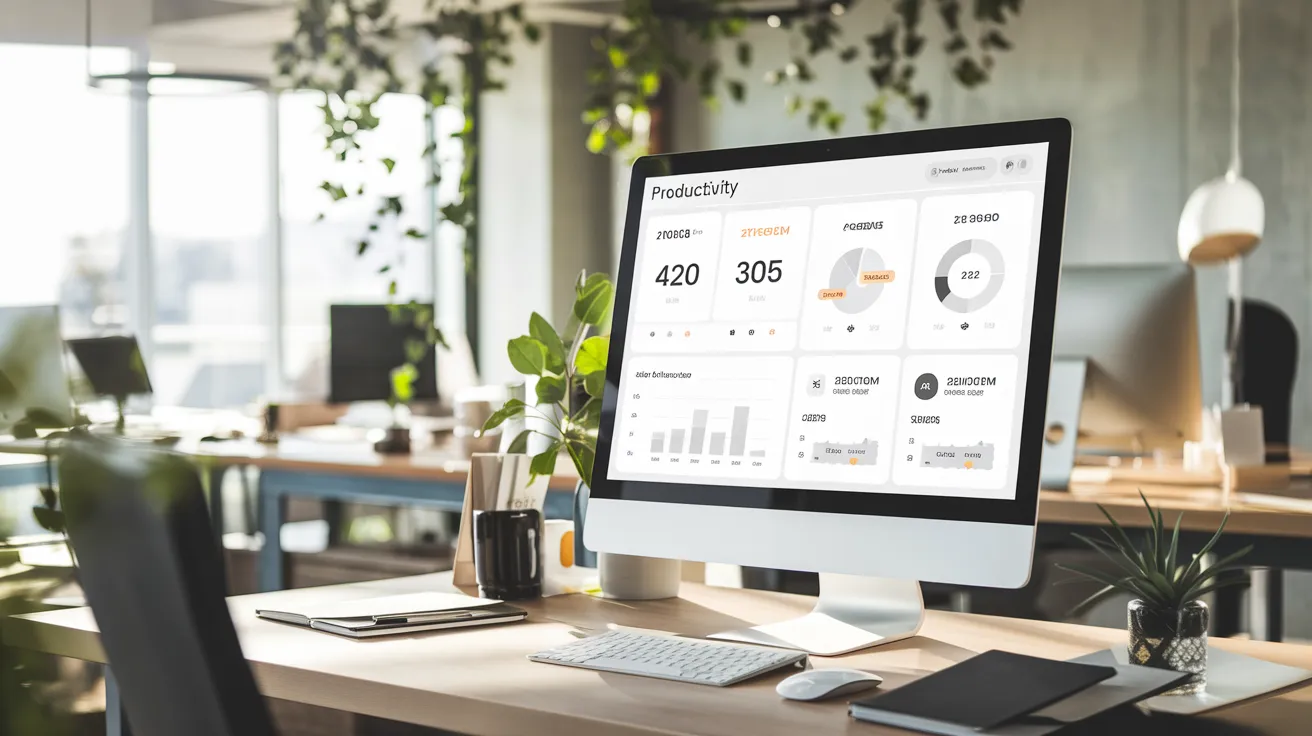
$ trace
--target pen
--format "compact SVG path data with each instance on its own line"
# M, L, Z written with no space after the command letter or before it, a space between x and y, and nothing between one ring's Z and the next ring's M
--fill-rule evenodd
M420 613L401 616L383 616L374 618L375 624L398 624L413 623L418 624L439 622L473 617L473 611L446 611L444 612Z

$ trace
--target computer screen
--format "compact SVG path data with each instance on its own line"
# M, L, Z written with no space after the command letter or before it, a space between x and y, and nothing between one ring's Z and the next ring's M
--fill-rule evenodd
M724 486L1014 501L1027 380L1031 372L1031 335L1049 152L1047 141L784 164L753 163L743 168L644 177L634 259L617 321L622 343L612 425L604 429L607 479L674 484L687 487Z
M425 332L408 323L396 320L386 304L337 304L330 306L330 330L329 401L333 403L388 400L392 393L391 372L407 361L406 344L408 340L425 341ZM417 363L419 375L413 386L414 398L420 400L437 399L435 351L430 346L423 359Z

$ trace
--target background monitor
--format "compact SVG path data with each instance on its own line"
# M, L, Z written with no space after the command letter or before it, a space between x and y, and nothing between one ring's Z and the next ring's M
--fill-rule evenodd
M36 427L66 427L72 424L72 407L64 361L64 346L61 340L58 308L54 306L0 307L0 431L10 430L19 419L34 418Z
M138 342L134 336L122 335L72 339L66 341L95 394L122 399L131 396L152 393L152 386Z
M1224 300L1211 300L1199 289L1192 269L1184 265L1155 266L1081 266L1063 268L1053 347L1055 358L1086 358L1088 362L1079 425L1078 449L1082 452L1145 452L1159 449L1179 452L1185 440L1200 440L1204 401L1204 345L1212 345L1219 366L1225 325Z
M584 534L589 548L601 551L827 573L1018 588L1030 574L1070 149L1069 122L1043 120L641 158L633 168L593 485ZM921 606L918 593L888 606ZM827 579L822 573L820 610L825 608Z
M391 398L391 371L406 362L406 340L425 340L425 333L411 324L395 322L387 305L330 305L330 330L329 403L342 403L364 401L383 401ZM414 385L414 399L419 400L437 400L436 362L433 349L430 345L423 359L417 365L420 374Z

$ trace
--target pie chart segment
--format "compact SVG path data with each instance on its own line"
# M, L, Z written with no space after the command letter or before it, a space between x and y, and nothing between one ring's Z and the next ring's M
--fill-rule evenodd
M842 289L845 293L844 297L831 301L839 311L848 314L855 314L863 312L874 304L882 293L885 283L862 284L860 274L864 272L885 271L884 259L876 251L866 248L855 248L843 254L834 265L829 278L829 288L835 290Z
M998 248L988 241L976 238L962 241L954 245L945 252L938 265L935 278L935 289L938 300L947 308L958 313L967 313L975 311L985 306L995 298L1001 290L1004 276L1004 263L1002 255ZM950 279L955 263L961 258L971 254L981 255L988 264L988 280L980 292L973 296L967 297L952 292Z

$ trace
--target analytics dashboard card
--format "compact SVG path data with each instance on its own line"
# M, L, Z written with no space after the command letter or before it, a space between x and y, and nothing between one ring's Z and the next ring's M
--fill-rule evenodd
M701 174L650 177L642 194L608 471L612 478L685 483L1002 499L1014 498L1028 357L1048 144L1035 144L774 166Z

